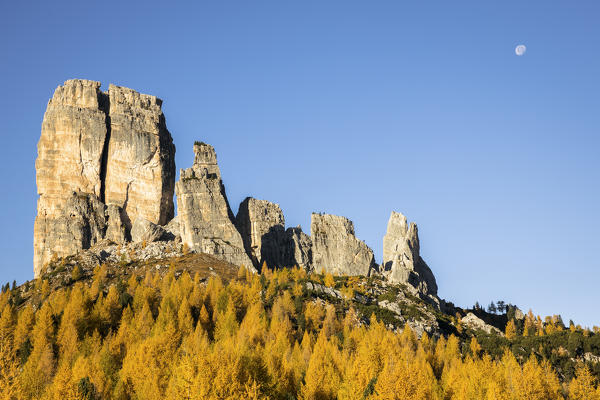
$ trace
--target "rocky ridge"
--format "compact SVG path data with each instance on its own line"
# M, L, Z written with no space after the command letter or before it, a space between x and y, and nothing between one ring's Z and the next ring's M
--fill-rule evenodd
M256 272L265 264L270 268L298 266L310 272L323 272L341 276L377 276L393 284L405 284L409 290L440 308L435 277L420 255L417 226L400 213L392 212L384 240L384 263L380 266L376 264L372 250L356 237L353 222L342 216L312 213L309 237L300 227L286 228L284 214L278 204L249 197L240 204L236 216L230 209L214 147L201 142L194 143L194 162L190 168L180 170L180 179L175 183L175 148L161 109L162 101L155 97L111 84L107 92L101 92L99 81L71 80L57 88L44 116L36 166L39 200L34 232L34 274L39 277L48 262L57 257L70 256L103 243L124 244L181 243L186 251L208 254L235 265L243 265ZM178 215L174 217L173 190L177 197Z

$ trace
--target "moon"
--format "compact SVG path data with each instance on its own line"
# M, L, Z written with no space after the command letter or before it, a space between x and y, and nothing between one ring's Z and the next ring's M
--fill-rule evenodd
M524 55L527 49L525 45L521 44L517 46L516 46L515 50L515 54L518 56L520 56Z

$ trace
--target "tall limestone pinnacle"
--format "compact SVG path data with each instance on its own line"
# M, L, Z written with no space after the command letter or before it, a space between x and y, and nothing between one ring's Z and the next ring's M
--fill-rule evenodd
M176 184L176 191L180 232L183 243L195 251L214 255L226 261L253 269L253 264L245 250L242 238L235 225L235 219L228 202L217 161L216 153L213 147L205 143L195 142L194 147L195 159L192 168L180 169L180 179Z
M161 110L161 101L153 96L140 94L132 90L111 85L107 93L100 91L100 82L75 79L67 81L56 89L44 116L36 163L36 179L38 190L38 213L34 227L34 275L38 277L44 266L54 255L63 256L73 254L105 238L119 242L128 238L132 222L139 216L157 224L166 224L173 216L173 192L175 171L174 158L175 149Z
M383 273L391 283L408 283L424 294L437 295L437 285L433 274L430 269L420 255L420 246L417 225L414 223L407 224L407 219L403 214L393 211L388 222L387 231L384 237L383 244Z

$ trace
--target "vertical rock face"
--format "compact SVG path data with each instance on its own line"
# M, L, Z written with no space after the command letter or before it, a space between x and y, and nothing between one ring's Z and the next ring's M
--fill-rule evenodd
M304 233L300 227L286 229L286 242L284 246L285 250L284 265L292 267L297 266L310 272L314 270L312 258L312 242L310 236Z
M38 145L38 157L36 161L36 180L39 194L47 199L54 198L65 198L73 192L89 193L101 197L101 167L104 144L107 136L106 115L106 96L99 90L100 82L81 80L72 80L57 88L52 98L49 102L43 119L41 136Z
M265 200L260 200L248 197L240 204L236 220L236 224L244 242L244 246L255 266L260 269L263 262L266 262L269 268L282 267L284 264L286 236L284 215L278 204L273 203Z
M392 212L388 224L386 234L383 241L383 272L391 283L407 283L418 289L421 293L435 295L437 294L437 285L433 274L425 262L420 256L418 232L416 224L412 223L408 224L405 216L400 213Z
M370 271L375 265L373 252L366 244L355 237L353 222L344 217L332 215L313 213L311 217L311 231L313 264L316 271L323 271L338 275L369 275Z
M70 80L57 88L47 107L43 122L36 163L36 179L38 190L38 213L34 227L34 276L39 276L45 263L54 255L65 256L89 247L105 237L118 243L128 239L132 216L142 215L154 223L165 223L173 216L174 154L175 150L169 133L166 129L158 98L111 85L108 94L100 91L100 82L84 80ZM122 187L126 188L124 198L119 197Z
M153 223L163 225L174 217L173 195L175 172L175 150L170 133L167 129L161 107L162 101L154 96L140 94L134 90L110 84L109 92L110 139L108 149L106 167L106 187L105 200L107 204L114 204L123 208L124 212L131 225L138 216Z
M216 154L212 146L196 142L194 146L195 159L194 164L191 168L180 170L180 179L176 184L176 188L178 212L182 242L196 251L215 255L233 264L244 265L251 269L253 265L245 251L243 240L234 223L235 219L228 203L219 168L217 164Z

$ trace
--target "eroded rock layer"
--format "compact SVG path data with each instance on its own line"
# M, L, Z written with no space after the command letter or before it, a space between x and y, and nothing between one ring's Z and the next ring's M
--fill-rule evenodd
M417 225L413 223L408 224L405 216L402 213L392 212L388 224L386 234L383 241L383 273L391 283L406 283L411 285L424 294L429 294L433 295L437 294L437 285L433 274L425 262L420 256L420 249Z
M44 116L36 163L36 179L39 197L37 215L34 227L34 275L38 277L45 263L53 256L66 256L89 247L105 237L119 244L128 239L132 219L140 215L154 223L164 224L173 217L174 147L160 108L161 101L153 96L141 95L132 90L111 85L107 94L100 90L100 82L76 79L67 81L56 89Z
M244 265L249 268L253 268L253 264L246 253L242 238L234 223L235 219L228 203L216 158L216 154L213 147L204 143L196 142L194 146L195 159L192 167L180 170L180 179L176 184L176 191L181 241L195 251L210 254L237 265Z
M355 237L353 222L344 217L326 214L313 213L311 217L311 230L313 266L317 272L323 271L338 275L362 275L367 276L375 265L373 251L363 242Z

